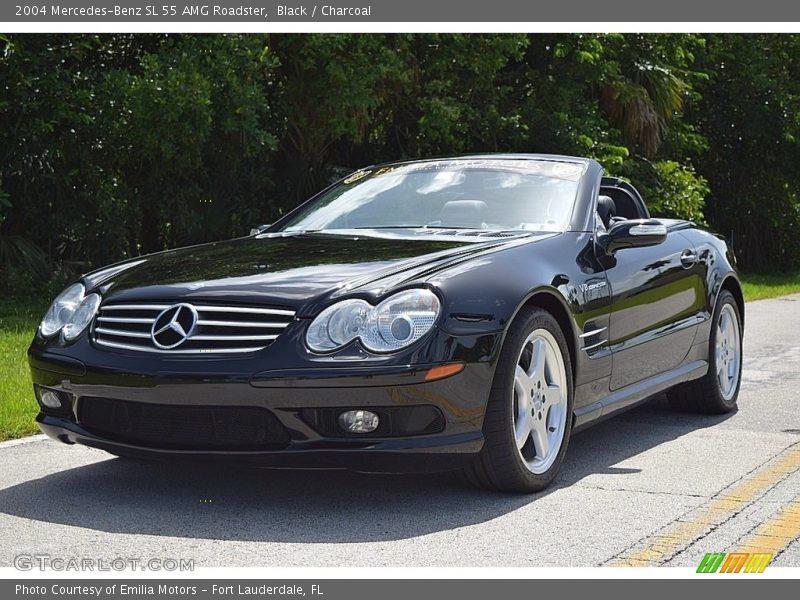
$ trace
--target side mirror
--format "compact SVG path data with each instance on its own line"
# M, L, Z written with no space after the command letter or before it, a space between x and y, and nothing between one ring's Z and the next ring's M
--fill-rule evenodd
M249 235L251 236L256 235L261 233L267 229L272 225L270 224L262 224L251 228Z
M614 223L608 232L599 236L598 243L606 255L610 255L621 249L625 248L654 246L662 243L666 240L667 232L667 227L659 221L654 219L638 219L636 220L627 220Z

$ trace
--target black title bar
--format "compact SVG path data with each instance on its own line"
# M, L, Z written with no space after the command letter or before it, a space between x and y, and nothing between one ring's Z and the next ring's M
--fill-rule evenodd
M210 3L169 0L121 0L117 1L87 0L12 0L0 3L0 21L13 23L106 22L288 22L314 23L337 22L371 23L384 22L462 22L469 23L520 22L800 22L800 3L783 0L761 0L757 2L746 2L742 0L673 0L666 2L639 0L573 0L569 2L534 0L441 0L437 2L429 0L338 0L328 3L302 1L282 2L267 0L220 0Z

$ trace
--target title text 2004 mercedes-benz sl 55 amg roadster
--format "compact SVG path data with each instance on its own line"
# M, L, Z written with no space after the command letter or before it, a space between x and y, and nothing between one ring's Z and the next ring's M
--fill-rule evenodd
M248 237L144 256L87 274L64 291L47 311L29 351L41 429L56 440L93 446L126 457L244 461L262 466L350 468L363 471L440 471L460 468L478 486L528 493L545 488L557 474L573 431L664 391L677 409L723 414L736 406L742 364L743 296L730 251L722 239L681 220L651 218L639 193L623 180L603 176L602 166L590 159L543 155L487 155L395 163L359 170Z

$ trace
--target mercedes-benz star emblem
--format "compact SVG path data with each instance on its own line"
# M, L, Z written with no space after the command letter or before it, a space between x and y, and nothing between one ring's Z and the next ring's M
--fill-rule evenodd
M151 330L151 338L156 347L166 350L174 348L180 345L190 338L196 328L198 317L196 309L190 304L181 303L171 306L162 311L153 323Z

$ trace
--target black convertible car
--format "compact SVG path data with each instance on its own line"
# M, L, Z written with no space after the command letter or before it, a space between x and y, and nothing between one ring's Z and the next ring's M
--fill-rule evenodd
M718 414L734 409L740 384L744 303L731 252L722 239L681 220L651 218L639 193L627 182L605 176L595 160L550 155L487 155L397 163L365 168L332 185L273 224L258 228L249 237L152 254L87 274L60 294L48 311L29 350L41 430L57 440L94 446L124 457L247 461L261 466L350 468L363 471L440 471L460 468L475 484L496 489L527 492L541 490L555 478L573 431L665 391L676 408Z

